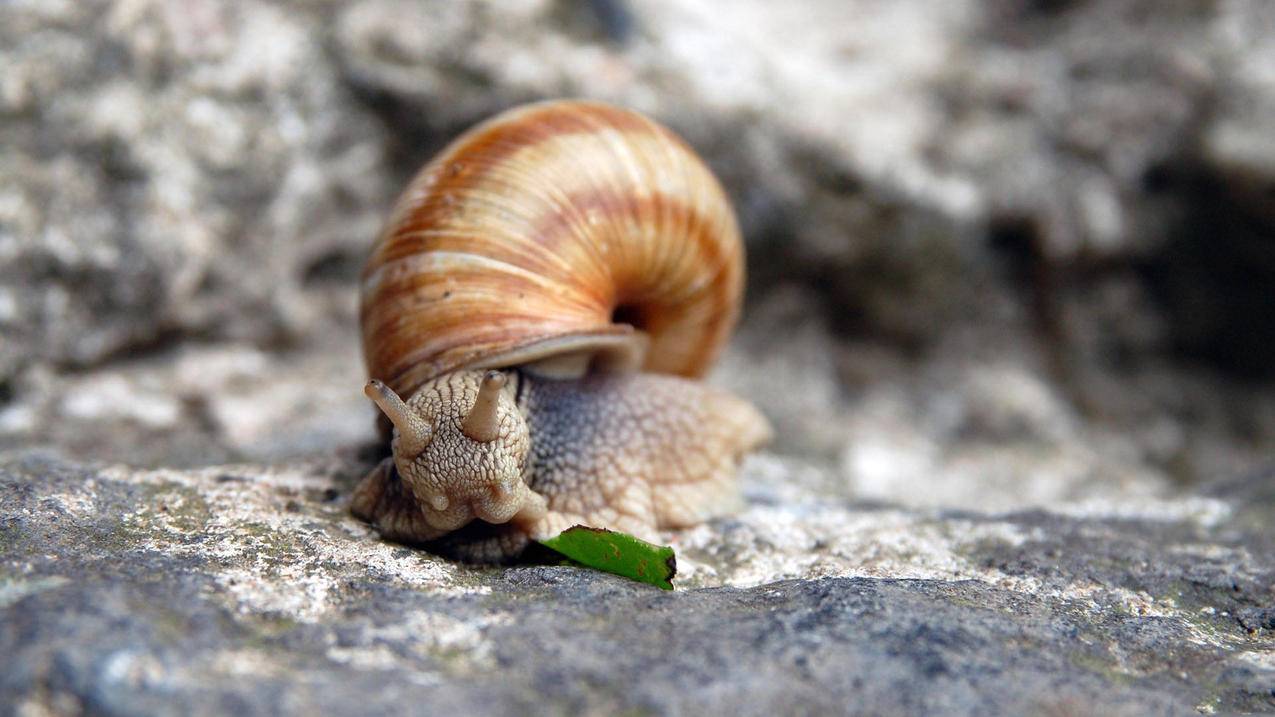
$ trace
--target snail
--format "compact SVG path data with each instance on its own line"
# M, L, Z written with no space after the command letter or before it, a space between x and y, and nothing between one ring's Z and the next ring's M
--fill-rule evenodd
M738 317L743 283L743 247L725 191L699 157L671 131L636 112L597 102L553 101L510 109L465 132L420 171L397 202L360 275L360 318L364 356L370 377L364 392L379 407L392 452L356 486L350 508L389 540L422 545L456 558L492 563L517 557L531 540L547 538L575 524L614 529L654 541L657 530L689 526L732 510L740 503L734 475L743 456L771 439L767 420L748 402L699 381L723 347Z

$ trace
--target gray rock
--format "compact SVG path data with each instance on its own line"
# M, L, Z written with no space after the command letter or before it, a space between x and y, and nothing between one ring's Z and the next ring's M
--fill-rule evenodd
M1275 448L1272 210L1275 4L1262 0L736 2L710 11L690 0L242 2L131 0L91 2L0 2L0 656L0 703L21 713L409 712L419 705L481 713L774 712L1133 714L1275 708L1272 452ZM712 380L756 401L776 425L777 442L745 469L746 512L669 537L679 550L681 590L670 595L565 566L472 569L382 542L346 513L345 500L373 436L356 333L356 272L394 193L432 152L469 124L521 101L568 95L618 101L666 121L707 157L736 202L752 261L746 318Z
M304 3L288 11L261 3L226 4L200 1L177 8L163 3L52 3L29 9L11 3L0 9L0 34L6 70L0 89L0 187L0 321L10 339L0 349L0 381L33 363L79 367L182 337L197 336L281 344L327 327L334 315L349 319L351 299L325 299L334 276L348 283L394 191L385 184L379 126L349 98L321 44L321 9Z
M1266 619L1275 607L1275 541L1267 528L1275 514L1269 475L1161 504L999 514L913 511L828 500L788 483L790 469L752 467L745 477L753 505L739 516L671 537L685 572L673 594L578 568L541 565L496 569L462 566L381 541L346 513L343 494L360 466L342 461L153 472L67 463L48 454L22 453L0 459L0 699L24 713L175 714L386 714L414 710L479 714L722 713L1147 714L1275 709L1275 632Z
M1269 137L1271 4L1264 2L948 2L742 2L718 14L681 0L637 4L535 0L494 9L483 2L191 2L178 11L159 1L110 3L8 3L0 14L0 332L0 446L52 443L79 454L169 466L291 455L353 435L355 393L317 397L338 428L317 421L294 374L358 381L355 367L318 367L309 355L332 351L356 365L354 275L394 193L429 155L468 124L518 102L567 94L633 105L672 125L705 154L734 197L753 257L745 332L757 337L722 382L763 384L751 374L798 376L815 395L767 398L784 450L844 467L851 483L870 487L882 477L863 468L884 446L872 437L902 424L908 454L934 457L946 485L974 435L982 454L1015 448L992 463L1035 463L1051 482L1095 444L1120 475L1189 482L1256 467L1275 445L1275 395L1229 376L1269 378L1275 329L1265 308L1272 284ZM151 364L217 362L228 352L245 356L257 390L272 376L272 418L297 429L268 439L207 380L151 383L123 426L101 422L101 385L70 409L52 403L96 381L132 389ZM796 343L821 355L759 351L778 314L806 311ZM1013 373L1016 395L978 396L990 365ZM1046 398L1043 415L991 415L1031 394ZM851 401L867 390L868 415Z

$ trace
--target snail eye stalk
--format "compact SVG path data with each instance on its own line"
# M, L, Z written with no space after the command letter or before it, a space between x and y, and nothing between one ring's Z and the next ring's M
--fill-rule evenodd
M419 455L428 445L431 438L431 429L427 421L413 410L391 389L379 380L372 379L365 385L364 392L387 416L399 432L400 448L405 455Z
M500 391L507 381L505 375L497 371L488 371L483 379L473 408L462 424L462 432L472 440L485 443L495 440L499 434L498 400Z

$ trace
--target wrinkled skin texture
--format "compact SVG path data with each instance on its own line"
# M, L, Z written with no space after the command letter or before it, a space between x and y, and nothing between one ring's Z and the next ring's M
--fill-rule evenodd
M462 423L475 404L483 371L468 371L449 374L426 384L407 401L407 405L426 420L430 428L429 443L419 452L403 450L405 441L396 428L391 445L393 457L382 462L356 489L352 507L356 514L375 523L385 537L406 542L420 542L438 538L477 519L498 525L512 521L527 529L544 516L544 499L530 491L523 477L530 445L527 426L508 391L501 391L497 409L499 430L494 441L479 442L463 434Z
M740 503L733 475L742 456L770 439L770 426L750 404L724 392L681 378L643 374L549 380L512 371L499 401L500 436L490 443L475 443L458 428L474 404L482 371L461 371L425 384L407 403L435 427L431 442L419 456L403 456L397 429L392 447L396 453L371 472L357 488L352 506L354 513L374 524L385 538L410 543L428 543L439 552L472 561L497 562L517 556L530 540L549 537L575 524L612 528L654 541L657 529L685 527L734 510Z

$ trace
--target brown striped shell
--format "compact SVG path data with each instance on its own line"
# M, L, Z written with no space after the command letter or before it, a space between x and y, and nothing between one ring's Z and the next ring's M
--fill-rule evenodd
M742 247L735 218L722 188L698 156L671 131L635 112L596 102L556 101L517 107L476 126L449 145L414 178L396 205L364 268L361 286L361 321L364 353L369 373L406 397L427 380L460 368L494 368L538 362L563 354L592 356L596 365L627 366L692 377L702 375L723 346L737 317L743 278Z

